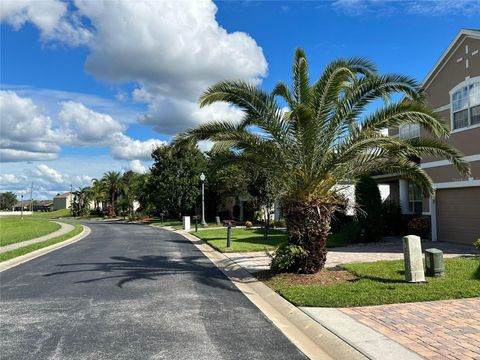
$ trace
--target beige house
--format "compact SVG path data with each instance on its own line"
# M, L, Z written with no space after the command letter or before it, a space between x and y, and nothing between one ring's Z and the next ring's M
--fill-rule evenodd
M423 85L426 91L429 106L446 121L451 131L451 135L446 141L465 154L464 159L470 163L472 172L469 178L462 177L449 161L429 158L421 158L420 165L432 177L437 195L433 198L424 198L414 185L403 179L393 176L376 176L378 183L390 185L389 198L399 201L403 214L422 214L430 217L432 232L431 236L433 241L446 241L470 244L480 237L480 30L462 29L444 52L423 81ZM389 135L410 138L428 135L424 130L413 124L394 129L389 129Z
M73 195L69 192L65 193L56 195L53 200L53 210L70 209L73 201Z

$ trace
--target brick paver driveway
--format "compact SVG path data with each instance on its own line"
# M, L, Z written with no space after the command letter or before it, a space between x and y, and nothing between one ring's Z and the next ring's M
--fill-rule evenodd
M464 360L473 359L480 360L480 298L428 302L361 307L344 309L339 309L348 315L428 359L436 360L445 359L460 359Z

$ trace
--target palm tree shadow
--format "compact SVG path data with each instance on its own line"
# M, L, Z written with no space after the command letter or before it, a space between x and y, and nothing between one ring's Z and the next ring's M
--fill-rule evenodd
M140 280L146 280L155 281L164 276L179 274L187 274L193 277L196 282L212 287L230 290L237 291L233 284L216 268L205 258L201 256L183 256L179 259L174 259L165 256L145 255L138 258L130 258L122 256L117 256L111 257L112 261L106 262L93 262L61 264L56 266L67 269L42 275L47 277L78 273L81 274L89 273L102 275L93 277L88 279L75 281L74 284L84 284L113 279L118 279L116 286L122 288L125 284ZM70 268L75 266L75 270Z

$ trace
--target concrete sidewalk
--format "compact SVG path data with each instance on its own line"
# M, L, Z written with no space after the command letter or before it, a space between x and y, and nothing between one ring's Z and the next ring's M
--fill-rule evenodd
M0 254L6 252L10 251L37 243L45 241L65 234L71 232L75 227L70 224L64 223L56 221L53 221L61 226L61 228L49 234L29 240L19 242L0 247Z

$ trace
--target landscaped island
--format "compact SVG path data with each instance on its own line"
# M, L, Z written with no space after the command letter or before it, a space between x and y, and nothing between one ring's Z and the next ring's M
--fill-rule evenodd
M412 284L405 282L403 261L381 261L369 263L354 263L341 265L333 269L325 269L318 273L310 275L280 274L272 276L268 273L259 274L259 278L278 293L297 306L320 307L345 307L414 302L477 297L480 293L480 258L476 257L464 258L445 259L446 277L440 278L428 277L426 283Z

